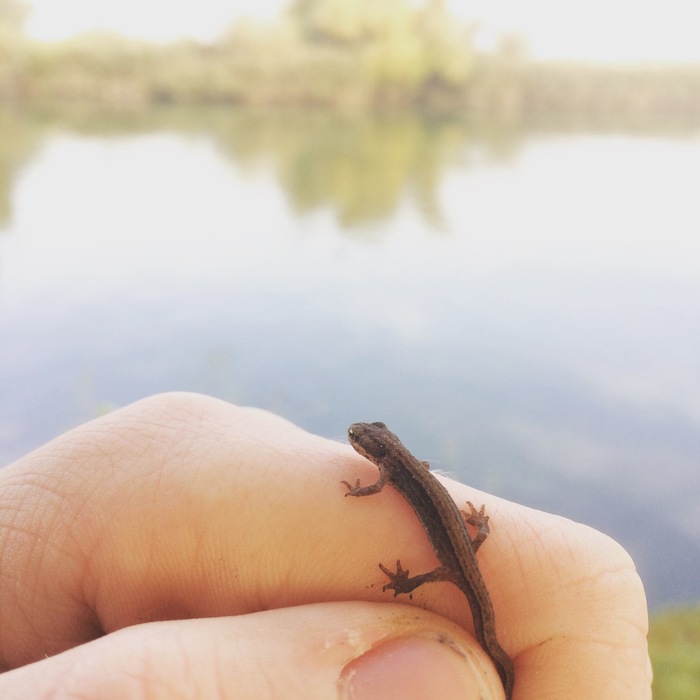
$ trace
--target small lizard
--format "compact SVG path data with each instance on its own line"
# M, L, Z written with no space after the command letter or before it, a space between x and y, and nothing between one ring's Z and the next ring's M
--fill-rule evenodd
M382 590L393 589L395 597L400 593L409 593L422 584L437 581L448 581L457 585L467 598L472 614L476 639L495 665L504 687L507 700L511 700L514 682L513 666L510 658L500 645L497 638L493 606L475 554L490 532L484 505L477 511L471 502L467 502L471 512L465 513L459 510L446 489L429 471L429 463L417 460L382 422L352 424L348 430L349 440L355 450L379 468L379 479L372 485L361 487L359 478L353 487L348 481L343 481L348 490L346 496L365 496L379 493L387 483L393 486L406 500L418 517L442 566L430 572L410 577L408 569L403 569L399 559L395 574L380 563L379 568L391 579ZM469 523L477 528L477 535L472 540L465 523Z

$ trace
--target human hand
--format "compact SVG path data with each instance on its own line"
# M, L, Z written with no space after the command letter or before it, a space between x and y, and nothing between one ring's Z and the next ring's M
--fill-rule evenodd
M0 697L8 699L51 697L148 698L199 697L403 698L502 697L502 687L492 665L473 637L469 608L460 591L449 583L426 585L397 605L377 564L402 559L414 572L429 571L437 563L430 544L407 503L390 488L375 498L345 499L341 479L374 481L377 470L347 445L311 435L273 414L191 394L168 394L141 401L67 433L0 472L0 666ZM441 477L458 504L484 502L493 529L477 555L494 604L499 640L514 660L516 680L514 698L651 698L646 638L647 613L643 590L630 558L615 542L588 527L507 502Z

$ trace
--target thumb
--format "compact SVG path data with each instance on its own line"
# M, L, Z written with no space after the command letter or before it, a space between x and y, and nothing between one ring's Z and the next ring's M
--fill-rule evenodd
M464 698L503 698L503 692L495 670L476 642L455 624L432 613L405 605L359 602L332 602L278 609L231 617L163 621L131 626L56 655L0 675L0 695L3 699L98 697L105 700L185 698L250 698L361 699Z

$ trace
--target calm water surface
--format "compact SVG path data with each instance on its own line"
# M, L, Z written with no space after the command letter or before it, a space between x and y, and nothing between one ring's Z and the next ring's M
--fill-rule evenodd
M0 463L4 464L101 411L163 390L192 390L271 409L320 434L343 440L347 426L356 420L384 420L419 455L476 487L588 523L621 541L638 563L652 604L700 599L700 208L700 137L693 135L598 133L512 135L482 133L463 124L407 118L353 121L204 113L194 118L137 123L5 116L0 144L0 365Z

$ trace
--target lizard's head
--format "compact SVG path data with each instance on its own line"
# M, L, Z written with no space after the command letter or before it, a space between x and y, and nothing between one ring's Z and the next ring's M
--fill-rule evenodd
M350 442L359 453L368 458L378 458L385 454L388 443L394 437L385 424L381 422L375 422L371 423L355 423L351 425L348 431L348 437Z

